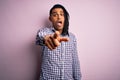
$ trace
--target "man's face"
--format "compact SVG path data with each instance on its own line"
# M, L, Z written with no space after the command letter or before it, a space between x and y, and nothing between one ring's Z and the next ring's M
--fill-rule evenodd
M51 14L50 18L49 18L52 23L54 28L61 33L62 33L63 28L64 26L64 22L65 18L64 17L64 13L62 9L60 8L56 8L54 9L53 9Z

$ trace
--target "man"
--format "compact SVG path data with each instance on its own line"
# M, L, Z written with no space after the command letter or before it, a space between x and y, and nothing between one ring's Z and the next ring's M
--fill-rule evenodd
M52 23L52 27L50 28L46 28L40 29L37 35L36 42L36 44L40 45L42 48L42 62L41 69L40 80L81 80L81 76L79 60L78 58L77 47L76 39L74 35L68 31L69 27L69 14L63 6L59 4L55 4L51 9L49 15L49 19Z

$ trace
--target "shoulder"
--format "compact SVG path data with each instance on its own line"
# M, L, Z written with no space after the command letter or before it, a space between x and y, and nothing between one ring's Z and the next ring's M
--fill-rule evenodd
M69 37L76 38L75 34L71 32L69 32Z
M74 33L70 32L69 33L69 38L74 42L76 42L76 37Z
M41 28L37 31L39 32L46 31L50 31L50 28L44 27Z
M43 27L39 29L37 33L38 34L51 34L53 32L51 28Z

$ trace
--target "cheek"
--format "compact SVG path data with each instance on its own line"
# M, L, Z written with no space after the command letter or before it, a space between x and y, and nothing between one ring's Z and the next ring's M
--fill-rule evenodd
M65 19L63 19L63 25L65 23Z
M54 25L55 21L54 18L53 20L52 18L51 21Z
M63 17L62 19L64 23L65 19L65 18Z
M53 23L57 21L57 19L56 18L52 18L51 20Z

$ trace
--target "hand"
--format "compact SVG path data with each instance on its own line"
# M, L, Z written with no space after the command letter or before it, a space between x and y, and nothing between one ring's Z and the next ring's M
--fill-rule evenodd
M68 38L64 37L60 37L60 33L57 31L52 35L47 35L44 37L45 43L46 46L51 50L52 50L59 46L61 42L61 41L65 41L65 42L69 40Z

